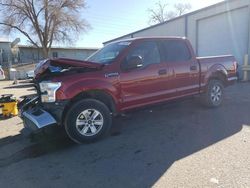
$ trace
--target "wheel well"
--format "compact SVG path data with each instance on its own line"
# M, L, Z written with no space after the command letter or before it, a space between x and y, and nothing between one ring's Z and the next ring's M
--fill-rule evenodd
M80 100L89 98L90 99L95 99L103 103L107 106L114 116L115 116L117 112L116 109L115 103L111 95L110 95L103 91L99 90L92 90L84 92L83 92L74 97L67 105L68 106L65 106L62 117L62 122L64 122L64 120L69 109L72 104L73 104Z
M91 99L95 99L105 104L114 115L116 113L116 109L114 100L113 100L112 96L103 91L99 90L91 90L89 91L83 92L79 94L76 96L71 100L69 105L83 99L89 98Z
M212 77L211 75L208 81L213 80L218 80L222 81L223 85L226 86L227 82L226 75L220 72L215 72L217 73L212 74Z

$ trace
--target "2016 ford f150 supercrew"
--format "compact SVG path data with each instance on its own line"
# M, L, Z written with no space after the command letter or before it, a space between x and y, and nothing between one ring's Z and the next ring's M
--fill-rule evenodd
M54 125L63 126L71 139L78 143L95 141L100 138L108 132L112 123L112 117L122 112L132 109L152 104L195 95L201 95L205 104L211 107L217 107L222 103L223 97L223 88L233 83L237 79L236 74L237 64L235 59L232 55L211 57L196 57L190 43L186 38L168 37L152 37L148 38L138 38L125 40L108 44L84 61L68 59L51 59L45 60L39 63L35 70L35 80L37 91L37 96L31 99L27 100L21 109L21 115L25 126L35 130Z

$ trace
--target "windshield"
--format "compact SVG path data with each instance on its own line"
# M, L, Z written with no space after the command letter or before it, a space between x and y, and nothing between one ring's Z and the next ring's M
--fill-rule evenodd
M88 58L85 60L89 61L104 64L110 63L119 55L121 51L127 47L132 42L119 42L117 43L113 43L106 46L99 50Z

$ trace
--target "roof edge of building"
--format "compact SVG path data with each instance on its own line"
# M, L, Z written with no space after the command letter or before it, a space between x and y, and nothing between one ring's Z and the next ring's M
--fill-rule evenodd
M90 48L86 47L58 47L54 46L56 47L51 47L51 49L59 49L74 50L97 50L101 48L89 47ZM18 45L19 48L36 48L38 47L27 45ZM39 48L41 48L40 46Z
M108 41L103 42L103 44L111 43L112 42L123 38L126 37L132 36L137 33L149 29L171 22L184 17L192 15L205 10L221 5L227 3L229 1L237 1L235 0L224 0L222 1L217 3L200 9L190 12L174 18L161 23L156 24L142 29L138 30L122 36L112 39Z

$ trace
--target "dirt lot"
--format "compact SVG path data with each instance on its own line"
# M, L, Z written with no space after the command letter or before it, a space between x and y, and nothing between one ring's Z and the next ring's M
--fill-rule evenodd
M0 120L0 187L111 187L241 187L250 187L250 94L250 83L241 83L226 89L226 97L222 107L215 109L210 109L200 106L196 99L189 100L156 106L131 113L126 116L115 119L115 125L110 136L94 144L76 145L70 141L58 130L54 130L55 134L37 135L32 137L25 134L21 134L23 127L22 121L17 117L6 120ZM18 86L11 86L9 82L0 82L0 93L12 93L18 96L34 92L26 82Z

